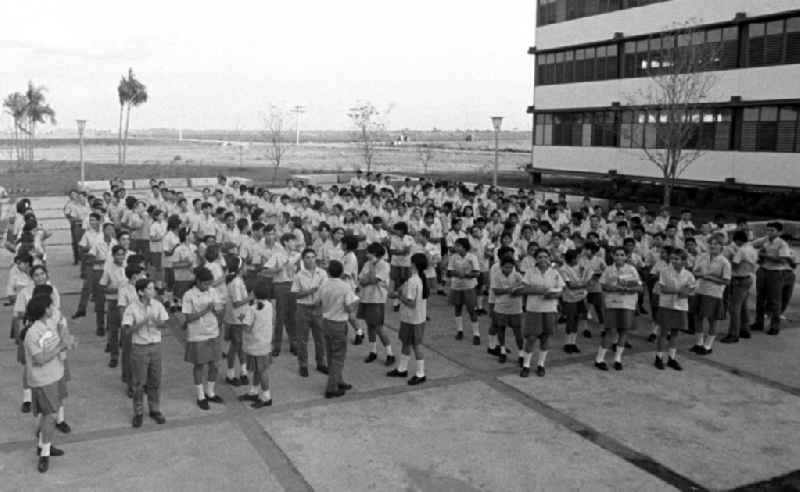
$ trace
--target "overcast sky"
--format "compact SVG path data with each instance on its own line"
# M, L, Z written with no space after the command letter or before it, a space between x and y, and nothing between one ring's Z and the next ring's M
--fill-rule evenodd
M503 0L499 3L474 0L406 0L402 2L367 0L250 1L106 0L28 0L0 0L3 27L0 31L0 95L24 89L28 79L48 88L48 98L57 113L60 128L73 128L75 118L88 118L90 128L116 129L118 114L116 84L129 65L147 86L151 100L132 114L133 128L178 127L204 129L259 128L260 113L271 104L288 107L299 103L308 107L303 126L309 129L348 129L346 110L358 100L370 100L379 107L394 105L389 122L391 128L489 128L492 113L506 116L505 129L531 127L524 108L531 103L532 61L525 51L533 39L534 0ZM4 115L1 128L10 127L10 119Z

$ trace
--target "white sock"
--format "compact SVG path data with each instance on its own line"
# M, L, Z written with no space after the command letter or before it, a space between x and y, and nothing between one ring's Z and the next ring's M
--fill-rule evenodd
M249 388L248 394L250 395L254 395L258 394L259 386L251 384Z
M479 322L477 321L471 322L473 336L480 336L480 329Z
M370 342L370 352L373 353L377 353L377 341L375 342Z
M23 389L23 402L31 402L32 400L32 390L30 389Z
M42 444L41 445L41 451L40 456L45 457L49 457L50 455L51 447L51 443L44 443Z
M42 439L42 433L40 432L38 432L37 435L38 444L37 444L39 448L41 448L43 444Z
M618 344L615 352L614 361L617 362L621 363L622 359L622 355L624 350L624 345Z
M488 347L492 349L494 349L497 345L497 336L495 335L490 335L489 338L489 342Z
M716 337L715 335L708 335L706 338L704 347L708 350L712 350L713 343Z
M459 316L455 317L455 321L456 329L457 332L463 332L463 317Z
M229 369L227 369L227 377L231 379L233 379L235 376L235 369L231 368Z
M202 384L198 384L200 385L195 385L198 400L203 400L206 398L204 388Z
M356 334L359 335L363 335L365 330L365 324L366 324L365 320L357 319L356 322Z
M57 423L61 423L64 422L64 406L62 405L63 406L59 406L57 413L57 417L56 419Z
M213 398L215 395L215 382L207 382L206 385L207 390L207 394L208 396Z
M523 359L525 354L524 350L520 349L518 351L518 357L523 357Z
M538 361L537 366L544 366L548 352L547 350L540 350L538 356Z
M567 340L569 344L574 345L576 344L577 333L571 333L567 335Z
M392 347L390 344L385 346L386 355L389 356L393 356L393 352Z
M531 361L532 357L532 353L525 352L523 355L523 367L530 368Z
M669 349L669 356L671 359L675 359L676 358L677 350L676 348L673 348Z
M605 356L607 352L607 349L600 347L597 354L596 361L598 363L604 362Z
M700 332L697 336L697 340L696 345L701 346L705 345L704 344L704 335L701 333Z
M262 391L260 397L262 401L267 401L271 400L271 394L270 390L265 390L267 391Z
M664 353L662 352L657 352L656 355L657 358L662 359L663 359Z
M417 360L416 363L416 376L420 378L425 377L424 362L424 360Z
M240 364L240 374L242 375L246 375L248 371L247 370L247 364L243 362L243 363Z
M397 300L394 300L393 303L393 307L398 307L400 304L401 303Z
M401 353L397 369L398 369L399 372L403 372L407 371L409 360L409 356L402 354Z
M481 309L485 308L485 304L486 298L485 296L478 296L477 303L478 301L478 307Z

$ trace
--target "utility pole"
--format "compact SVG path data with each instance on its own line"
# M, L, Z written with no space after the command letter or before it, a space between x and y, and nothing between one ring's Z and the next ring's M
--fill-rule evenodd
M85 172L84 149L84 133L86 124L86 120L76 120L78 129L79 141L80 155L80 163L81 187L85 186Z
M493 185L496 189L498 185L499 154L499 135L503 118L502 116L492 116L491 119L495 135L494 136L495 149L494 152L494 162Z
M296 145L299 146L300 138L300 115L306 113L306 107L299 105L293 107L292 112L295 113L296 119Z

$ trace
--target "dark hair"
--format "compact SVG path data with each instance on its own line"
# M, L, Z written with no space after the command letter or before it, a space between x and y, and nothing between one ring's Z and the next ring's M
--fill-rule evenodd
M213 279L213 274L206 267L198 267L194 269L195 280L196 285L201 282L212 281Z
M32 278L35 272L39 270L41 270L46 274L44 275L48 275L48 271L46 267L45 266L40 264L41 265L34 265L31 270L30 273L31 278Z
M31 297L35 297L41 295L46 295L51 296L54 290L52 285L46 284L34 286Z
M149 284L153 283L153 281L149 279L145 278L144 278L137 280L135 284L134 283L135 290L137 294L138 295L146 289Z
M743 230L735 230L732 236L732 240L735 242L738 241L742 242L746 242L748 241L748 237L747 233Z
M428 299L429 293L429 288L427 280L425 275L425 271L428 267L428 263L427 256L422 253L416 253L412 255L410 260L412 265L416 268L417 272L419 275L423 287L422 296L423 299Z
M227 268L228 272L226 276L226 283L230 283L236 278L237 274L244 264L244 261L239 256L233 255L228 258L227 263Z
M125 267L125 274L128 279L130 279L134 276L137 275L143 271L142 267L138 264L130 264Z
M784 229L782 223L775 221L766 224L767 229L768 228L772 228L776 229L776 231L780 232Z
M304 249L301 254L301 258L303 258L308 254L310 253L316 255L316 251L312 248L308 247Z
M30 324L41 319L45 316L47 308L51 306L53 302L51 295L39 295L31 298L26 306L26 309L24 318L26 323ZM21 338L24 338L24 333L21 333Z
M112 247L112 256L116 256L117 253L121 251L124 252L125 252L125 248L123 246L119 245L116 245Z
M385 253L385 249L383 245L377 242L372 242L374 243L369 244L366 249L367 253L371 254L378 258L384 257Z
M30 267L33 263L33 257L29 254L26 252L21 252L16 255L14 259L14 263L24 263L29 265Z
M355 236L350 235L344 237L342 241L344 248L344 250L348 252L353 251L357 251L359 242Z
M469 241L467 238L459 238L455 241L454 245L459 245L467 251L471 249Z
M327 271L329 277L334 278L340 278L343 272L343 266L341 262L337 260L330 260Z
M569 249L564 255L564 259L565 263L569 264L576 260L579 254L579 251L575 249Z
M220 254L218 245L211 245L207 247L205 254L205 259L210 262L212 262L219 258Z

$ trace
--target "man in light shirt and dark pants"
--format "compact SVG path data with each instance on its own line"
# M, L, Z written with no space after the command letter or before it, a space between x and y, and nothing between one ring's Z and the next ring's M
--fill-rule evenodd
M740 338L750 338L747 303L758 261L758 252L748 242L747 232L738 230L733 233L733 244L729 249L730 261L732 268L729 303L728 307L730 317L728 334L719 342L724 343L737 343Z
M341 279L343 271L343 266L340 261L332 260L328 266L328 278L320 287L318 293L321 306L323 329L326 345L329 374L325 395L326 398L333 398L343 396L352 386L344 382L342 375L347 346L347 333L348 321L359 300L350 284Z

